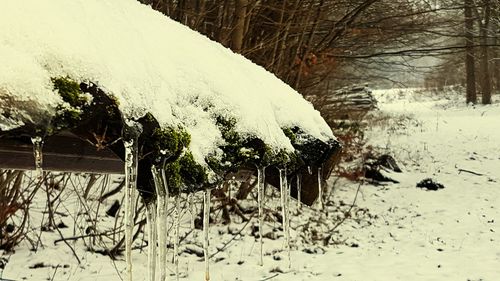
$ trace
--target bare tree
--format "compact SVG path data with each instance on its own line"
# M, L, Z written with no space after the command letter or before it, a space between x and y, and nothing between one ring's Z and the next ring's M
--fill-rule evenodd
M481 87L481 100L482 104L491 104L491 77L489 67L489 53L488 42L490 22L491 13L491 9L490 0L482 0L482 8L481 6L482 13L476 9L475 11L479 20L478 22L480 30L480 41L481 45L480 49L481 53L480 67Z
M240 53L243 45L244 34L245 30L245 25L248 2L247 0L235 0L235 11L233 28L231 38L231 46L234 52Z
M443 58L449 68L454 61L469 74L463 74L461 82L468 85L467 102L476 102L476 77L484 78L474 67L480 66L481 73L487 70L500 79L500 74L496 67L486 67L481 61L497 62L487 57L494 53L491 46L497 44L486 29L495 27L494 21L483 28L483 40L478 34L478 13L485 17L484 3L491 3L490 19L495 12L498 0L445 0L427 1L405 0L236 0L180 0L176 1L160 0L141 0L149 3L153 8L223 44L262 66L305 95L329 94L326 88L336 89L349 84L383 79L388 80L394 71L400 72L405 69L410 69L415 73L429 70L415 67L411 63L418 58L430 56ZM460 81L455 70L452 76L441 81ZM482 89L488 89L485 78L478 84ZM474 62L476 50L484 56ZM488 91L481 91L486 97ZM434 76L442 75L434 71ZM456 60L463 55L464 59Z
M474 26L474 21L472 13L473 0L464 0L465 31L466 51L465 57L466 81L466 103L477 103L476 88L475 67L474 42L473 30Z

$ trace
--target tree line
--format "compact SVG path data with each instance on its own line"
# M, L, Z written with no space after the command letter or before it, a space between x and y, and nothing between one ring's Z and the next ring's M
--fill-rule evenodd
M427 85L442 86L453 81L467 86L467 102L477 102L477 90L481 93L483 103L491 103L491 92L500 90L499 55L499 14L500 0L174 0L140 0L155 9L241 54L270 71L306 96L328 93L333 89L354 83L367 82L383 79L391 80L391 72L397 73L414 66L411 61L428 56L439 58L439 66L427 70L426 79ZM442 70L447 68L454 68L447 78Z
M480 95L482 104L491 104L491 94L500 91L500 48L499 44L500 30L500 0L472 0L450 1L442 1L444 5L449 7L455 5L457 10L440 16L447 19L452 27L440 31L440 35L448 44L459 47L456 51L445 55L442 59L442 64L428 77L430 82L438 86L443 86L447 84L460 84L466 87L466 103L478 103L478 95Z

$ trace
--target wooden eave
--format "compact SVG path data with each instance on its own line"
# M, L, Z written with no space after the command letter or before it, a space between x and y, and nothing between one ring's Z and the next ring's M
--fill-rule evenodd
M42 151L43 155L42 169L48 171L75 172L119 174L124 174L124 163L114 152L107 148L99 148L69 132L60 132L62 133L45 138ZM29 142L16 139L0 138L0 169L35 170L35 161L34 157L33 144Z

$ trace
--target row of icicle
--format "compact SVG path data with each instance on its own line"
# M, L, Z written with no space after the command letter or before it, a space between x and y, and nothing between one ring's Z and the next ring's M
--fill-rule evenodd
M148 281L167 281L167 213L169 196L165 171L152 166L152 172L157 196L155 204L151 203L146 205L147 230L149 239L148 248ZM132 249L135 208L135 201L137 194L138 144L136 139L124 140L125 152L125 243L126 281L132 281ZM290 187L287 182L286 169L279 169L280 183L280 200L282 212L282 221L285 238L284 247L287 253L287 266L291 268L290 243ZM264 217L263 206L265 186L265 167L260 167L257 174L258 212L260 256L259 265L263 266L263 233ZM210 203L210 190L206 189L204 193L203 204L203 248L205 264L205 281L210 280L209 265L209 225ZM175 198L174 225L174 260L176 280L179 280L179 220L180 214L179 195ZM42 152L43 140L40 136L32 138L35 163L35 170L38 177L42 177L43 172L42 167L43 156ZM319 208L323 208L321 176L321 168L318 168ZM297 208L301 207L301 189L300 178L298 175L296 179L297 189ZM192 228L194 229L193 195L189 194L188 201L190 208ZM308 167L309 173L311 173L310 167Z
M167 280L167 219L168 201L169 195L165 173L165 169L158 169L154 166L151 167L156 193L156 202L147 204L146 207L146 216L148 232L148 280L153 281L158 280L163 281ZM127 280L132 281L132 268L131 253L133 238L134 217L136 189L138 158L137 140L124 141L125 149L125 184L126 188L125 203L125 223L126 227L125 236L125 245L127 269ZM204 190L203 226L205 269L205 281L210 280L209 267L209 256L208 252L209 240L210 189ZM173 258L175 269L176 280L179 280L179 239L180 215L179 196L175 196L175 207L173 219L174 223L174 251ZM192 226L194 229L194 212L192 209L192 194L188 199L190 207ZM159 269L158 275L155 275Z

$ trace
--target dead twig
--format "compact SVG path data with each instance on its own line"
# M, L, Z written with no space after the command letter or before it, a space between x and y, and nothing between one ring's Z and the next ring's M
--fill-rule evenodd
M56 226L55 228L58 233L60 236L62 240L68 247L71 251L78 262L78 264L81 264L81 261L76 252L74 248L65 240L63 235L59 228Z
M334 231L350 217L351 216L345 215L341 221L340 221L334 226L330 229L329 228L328 233L331 233L323 240L325 241L329 241L332 235L333 231ZM361 181L358 186L357 189L355 196L352 203L350 207L345 213L348 214L350 213L355 205L358 195L360 191L361 186L363 182Z
M273 275L265 278L263 279L260 280L262 281L269 280L274 278L278 276L280 274L277 273Z
M60 265L57 265L54 270L54 272L50 280L51 281L53 281L56 275L58 269Z
M106 232L94 234L90 234L77 236L69 237L64 237L57 239L54 241L54 245L55 245L60 242L68 241L72 241L84 238L92 237L96 237L105 236L111 234L116 231L108 231Z
M464 169L460 169L459 167L458 171L459 175L461 172L464 172L479 176L484 176L484 174L479 173L472 171Z
M210 259L212 258L219 253L226 249L227 246L240 234L246 227L250 222L253 217L254 217L255 213L256 212L253 212L248 220L238 232L234 234L232 238L225 243L224 243L222 247L218 247L217 251L210 255L209 258Z

